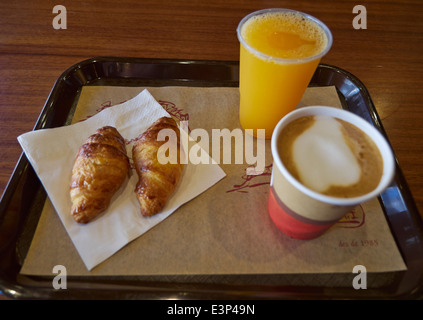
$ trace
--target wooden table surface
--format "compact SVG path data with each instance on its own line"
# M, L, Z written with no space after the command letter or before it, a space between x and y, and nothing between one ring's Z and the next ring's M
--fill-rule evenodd
M239 45L235 30L242 17L258 9L273 7L284 7L304 11L324 21L332 31L334 38L333 46L322 62L341 67L361 79L368 89L421 214L423 213L423 88L423 2L419 0L395 0L389 1L375 0L360 2L349 0L335 1L243 1L235 0L205 1L185 0L137 1L133 0L107 1L84 0L62 1L41 0L33 1L14 0L0 2L0 187L0 195L4 191L18 159L22 151L17 141L17 136L32 129L56 80L65 69L82 60L97 56L108 56L183 59L239 60ZM367 14L367 29L354 29L352 20L358 15L352 11L357 4L364 4ZM59 14L53 13L53 8L61 3L66 7L66 29L54 29L52 20Z

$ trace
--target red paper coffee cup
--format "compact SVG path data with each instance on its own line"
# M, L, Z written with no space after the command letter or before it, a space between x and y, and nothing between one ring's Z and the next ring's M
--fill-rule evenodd
M394 157L390 146L384 136L372 125L362 118L348 111L332 107L318 106L298 108L280 120L273 133L271 143L271 148L273 159L273 164L268 203L269 215L276 226L283 232L293 238L304 239L312 239L321 235L347 213L360 204L378 196L391 183L394 173ZM329 116L343 120L356 126L371 138L379 150L383 160L383 171L378 186L371 191L358 197L343 198L330 196L314 191L298 181L287 169L281 159L277 145L280 133L287 124L296 119L311 115L320 115Z

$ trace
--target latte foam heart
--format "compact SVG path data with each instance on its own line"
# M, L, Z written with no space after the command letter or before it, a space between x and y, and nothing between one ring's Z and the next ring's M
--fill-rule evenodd
M315 121L313 125L296 138L292 147L293 160L296 165L300 180L308 187L317 191L321 192L333 185L342 186L347 186L358 182L361 175L361 168L353 152L348 145L341 128L342 124L330 116L315 116Z
M360 129L354 125L341 119L325 115L313 115L298 118L287 124L282 131L278 140L278 149L282 162L293 177L308 188L322 194L342 198L350 198L363 195L375 189L379 183L383 173L383 160L378 148L370 137Z

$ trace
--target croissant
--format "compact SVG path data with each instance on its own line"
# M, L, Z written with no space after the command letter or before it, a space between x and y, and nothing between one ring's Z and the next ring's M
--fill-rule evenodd
M158 157L159 148L165 143L170 143L170 148L176 148L177 152L177 159L180 159L180 134L179 129L176 123L172 118L164 117L159 119L148 129L135 140L132 151L133 160L139 180L136 186L135 190L140 206L140 211L143 216L153 216L161 211L175 190L181 178L184 167L180 162L163 164L159 162ZM170 129L174 131L177 139L169 139L169 141L157 141L158 132L163 129Z
M79 223L88 223L102 212L107 209L113 196L125 180L130 168L129 160L126 151L124 139L114 127L106 126L97 130L95 134L91 135L80 148L76 156L74 165L72 171L72 175L70 187L70 193L72 204L71 214L75 221Z

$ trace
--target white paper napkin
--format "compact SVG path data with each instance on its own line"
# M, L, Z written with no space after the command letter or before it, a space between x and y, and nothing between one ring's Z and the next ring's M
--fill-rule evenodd
M223 170L214 162L210 160L208 165L201 165L187 164L180 184L162 212L152 217L146 218L141 215L138 201L134 192L138 177L134 170L121 188L113 198L109 208L100 216L85 225L76 223L70 215L71 205L69 190L72 169L77 151L87 138L99 128L108 125L116 127L123 137L128 141L137 137L149 127L154 121L163 116L170 116L151 95L148 91L144 90L134 98L123 103L104 110L87 120L63 127L39 130L26 133L17 138L32 166L39 177L52 203L85 265L90 270L111 256L131 241L135 239L166 218L182 205L191 200L215 184L225 176ZM127 144L128 157L132 156L132 144ZM187 134L182 130L182 135Z

